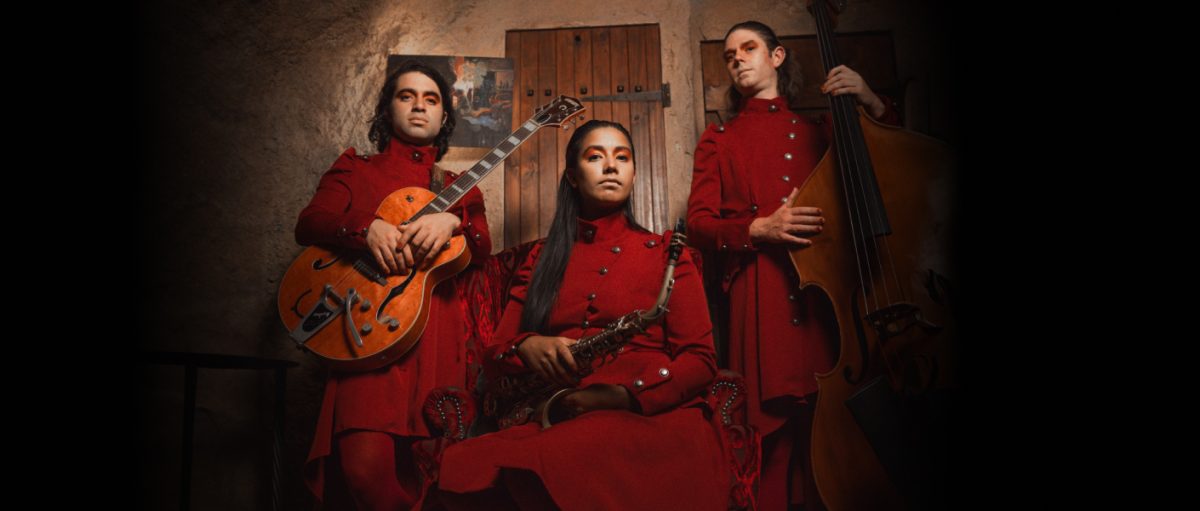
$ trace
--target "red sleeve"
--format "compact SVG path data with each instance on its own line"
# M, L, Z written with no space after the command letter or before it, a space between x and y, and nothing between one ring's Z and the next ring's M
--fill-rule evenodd
M516 347L527 338L538 333L519 331L525 302L534 267L544 243L538 243L533 247L523 263L515 272L510 285L509 298L493 338L497 342L486 349L486 359L491 363L493 370L501 374L525 371L522 360L515 353Z
M901 120L897 106L894 100L887 96L882 94L876 94L885 105L885 110L882 115L875 119L876 120L881 123L896 126L901 126Z
M491 254L492 246L486 215L483 197L477 186L471 188L460 201L447 210L460 218L460 226L453 234L463 234L472 253L472 265L479 265ZM457 179L457 175L447 172L447 186Z
M310 202L300 213L295 229L295 237L298 244L307 246L316 244L337 246L354 249L366 249L366 230L375 218L374 213L349 210L354 198L352 183L353 172L360 167L354 148L346 150L322 177L315 193Z
M687 218L689 241L691 245L703 250L749 251L755 249L749 237L749 227L754 218L722 218L720 212L722 194L721 169L723 157L719 138L725 136L710 125L702 136L695 153L692 182L688 205Z
M716 374L717 366L712 337L712 328L701 278L689 254L685 251L681 256L675 271L675 284L668 306L669 312L664 319L663 330L666 346L672 361L663 368L641 377L643 384L640 388L631 382L624 384L639 405L643 415L653 415L673 408L698 395L711 383Z

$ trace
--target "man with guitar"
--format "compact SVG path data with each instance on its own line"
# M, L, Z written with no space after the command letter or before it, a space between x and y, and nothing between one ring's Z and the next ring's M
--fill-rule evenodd
M323 176L309 205L300 213L295 233L298 244L368 251L380 272L404 276L438 254L453 236L463 234L475 265L490 255L491 243L481 192L474 188L445 212L426 214L399 227L376 216L382 201L393 191L410 186L438 190L453 183L457 176L433 165L446 153L455 122L450 83L434 69L415 62L406 62L388 76L379 96L368 134L379 153L365 157L348 148ZM384 367L367 372L333 372L329 375L316 433L305 469L306 482L319 500L328 500L325 488L345 488L358 510L407 509L417 500L420 485L410 447L414 441L431 436L420 412L426 396L433 388L449 386L467 388L467 310L452 278L433 289L428 318L419 341L407 353Z
M733 83L728 96L732 117L722 125L710 125L702 136L695 153L694 172L688 210L688 229L694 246L720 255L723 289L730 296L729 367L746 376L748 422L763 434L758 509L776 511L804 504L809 509L822 509L811 477L808 449L817 382L814 375L832 369L837 349L836 323L829 300L814 288L798 289L798 279L787 250L808 247L825 224L820 208L788 205L824 153L830 138L826 129L791 111L800 93L799 68L771 28L752 20L734 25L725 36L724 58ZM859 74L844 66L837 66L827 76L820 90L833 95L851 94L875 118L890 125L899 122L892 102L872 92Z

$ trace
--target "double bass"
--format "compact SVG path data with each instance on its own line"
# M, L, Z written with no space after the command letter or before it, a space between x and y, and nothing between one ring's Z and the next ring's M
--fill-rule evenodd
M935 508L946 470L946 411L957 395L955 332L949 299L951 277L946 263L954 156L942 141L876 122L859 107L851 95L828 96L833 122L833 142L790 205L821 207L826 223L810 247L789 252L800 279L800 287L817 286L829 296L837 319L840 348L837 362L830 372L817 375L818 389L811 442L813 473L821 499L833 511ZM825 73L840 65L833 41L833 20L827 0L809 1L809 9L816 21L818 45Z

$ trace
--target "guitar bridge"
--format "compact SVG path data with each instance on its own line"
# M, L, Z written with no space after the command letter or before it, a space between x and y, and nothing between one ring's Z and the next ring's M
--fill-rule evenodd
M296 342L299 347L303 347L314 335L340 315L347 314L349 309L360 299L353 289L349 290L346 297L342 297L334 293L331 285L326 284L321 296L313 307L302 319L297 328L290 332L290 337ZM361 347L362 345L361 339L356 339L356 343ZM336 308L330 305L330 299L336 303Z
M867 320L876 331L882 343L890 338L895 337L915 327L920 328L927 334L932 335L941 331L942 327L929 322L922 317L920 308L914 304L908 303L895 303L865 316Z

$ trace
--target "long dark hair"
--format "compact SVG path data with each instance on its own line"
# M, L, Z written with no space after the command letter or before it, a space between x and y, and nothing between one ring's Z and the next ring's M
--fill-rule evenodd
M369 122L369 140L374 142L379 153L385 152L394 135L391 104L396 91L398 77L410 72L420 72L434 81L438 87L443 109L446 115L440 131L433 141L433 145L438 149L435 161L439 161L448 150L450 137L456 125L456 117L452 102L453 98L450 82L440 73L431 67L416 61L408 60L399 65L387 78L378 98L374 115Z
M797 59L793 58L792 53L785 50L785 58L782 64L776 69L777 75L777 93L785 98L790 108L797 108L803 83ZM750 30L759 36L767 46L768 55L782 44L772 29L763 23L756 21L745 21L732 26L725 35L724 39L728 38L731 33L741 29ZM731 84L728 94L729 103L728 107L731 114L736 115L743 97L735 85Z
M577 224L581 201L580 192L567 181L567 173L578 172L577 165L583 149L583 141L589 133L599 128L613 128L619 130L629 142L632 160L636 170L636 157L630 134L620 123L598 120L591 120L578 128L572 135L566 147L566 166L558 188L556 208L550 229L532 275L522 315L520 330L528 332L546 332L551 309L555 303L577 234ZM623 211L626 218L635 228L648 232L636 222L632 213L632 193L625 203Z

